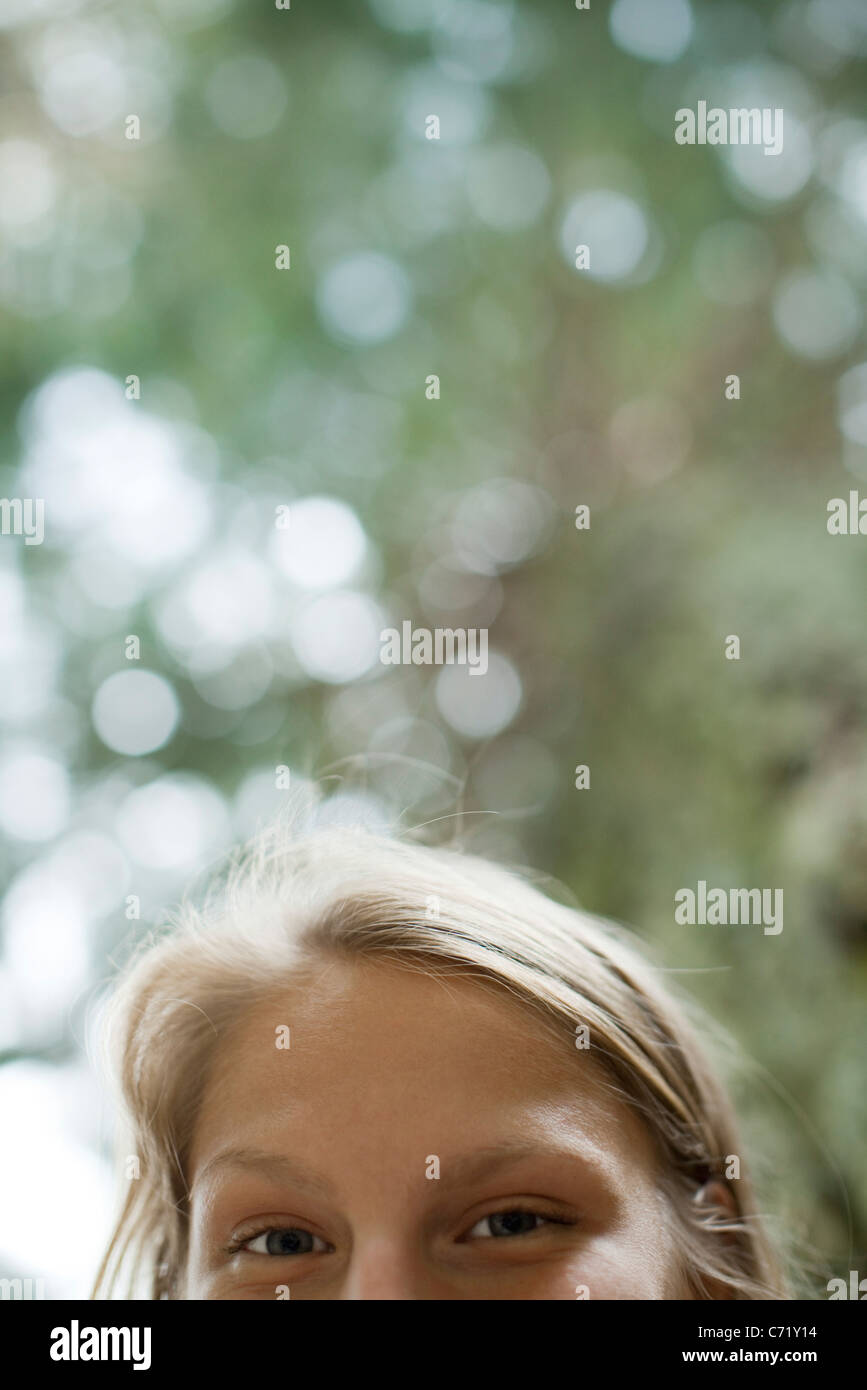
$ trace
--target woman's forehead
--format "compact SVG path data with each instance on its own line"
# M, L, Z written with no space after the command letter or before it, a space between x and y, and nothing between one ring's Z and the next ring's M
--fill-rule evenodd
M348 1131L394 1144L402 1134L410 1142L458 1142L462 1136L483 1145L495 1138L521 1142L544 1130L579 1132L590 1146L644 1148L643 1127L624 1103L615 1098L590 1050L578 1049L565 1024L560 1038L519 1001L483 981L459 975L441 978L379 962L336 960L310 970L290 986L251 1006L219 1050L199 1114L195 1148L198 1161L230 1141L245 1145L300 1131L313 1149L325 1151Z
M492 1069L498 1066L539 1072L549 1079L559 1073L573 1083L577 1064L588 1074L588 1080L602 1079L588 1049L576 1049L576 1037L565 1022L558 1028L530 1004L480 972L474 976L467 968L443 970L439 963L427 969L417 963L409 966L386 959L329 957L308 961L291 981L260 999L242 1014L223 1045L218 1047L220 1071L247 1056L261 1060L264 1052L290 1053L309 1070L320 1060L328 1066L339 1049L345 1065L352 1058L377 1064L387 1059L394 1066L421 1055L434 1067L469 1053Z

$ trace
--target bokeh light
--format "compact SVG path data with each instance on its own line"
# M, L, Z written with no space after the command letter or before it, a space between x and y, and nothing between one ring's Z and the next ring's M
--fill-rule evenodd
M346 258L330 269L323 277L317 289L317 304L325 327L337 337L359 344L379 343L394 336L407 320L411 303L411 293L408 278L393 259L379 254L365 253Z
M589 261L585 273L594 279L606 282L623 281L637 269L648 247L649 230L645 214L636 202L624 194L610 190L596 190L579 195L569 206L561 224L560 239L561 250L569 263L575 264L577 246L589 247Z
M152 752L161 747L170 739L176 727L180 713L177 698L170 684L161 676L148 670L119 671L105 679L94 696L92 712L94 726L103 743L114 751L128 755L138 756Z
M490 651L485 673L472 671L462 666L443 666L436 679L436 700L443 717L456 732L468 738L489 738L503 731L514 719L520 707L522 696L521 680L513 664L502 654Z
M660 62L672 62L683 54L690 42L693 26L692 12L688 0L656 0L652 7L640 0L616 0L609 11L609 23L612 36L616 43L627 52L640 58Z
M827 271L792 271L776 289L773 308L774 319L782 340L794 352L809 359L824 359L845 352L853 343L861 324L861 312L854 290L838 273Z
M337 587L351 581L357 573L364 559L367 546L363 529L353 510L337 498L314 497L303 499L292 505L285 528L275 530L271 545L272 555L284 574L297 586L304 589L321 589Z
M273 131L281 119L288 103L286 84L277 65L261 55L251 54L231 58L220 63L208 81L205 92L207 103L214 120L221 130L235 138L245 140L256 139Z

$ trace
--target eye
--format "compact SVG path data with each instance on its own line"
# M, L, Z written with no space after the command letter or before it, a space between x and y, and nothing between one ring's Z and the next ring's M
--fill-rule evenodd
M521 1209L514 1209L490 1214L480 1219L468 1233L467 1238L512 1237L526 1235L546 1224L570 1224L551 1217Z
M282 1257L307 1254L328 1252L331 1248L323 1239L302 1228L270 1228L240 1243L236 1248L252 1253Z

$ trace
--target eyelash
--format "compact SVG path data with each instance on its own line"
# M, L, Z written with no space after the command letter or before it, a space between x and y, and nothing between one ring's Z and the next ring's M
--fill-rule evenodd
M563 1216L557 1216L525 1206L507 1206L487 1213L472 1224L470 1231L481 1222L498 1216L513 1215L529 1215L535 1217L547 1225L556 1225L570 1227L578 1224L577 1219ZM227 1247L227 1253L233 1254L241 1252L258 1255L262 1252L244 1251L244 1247L260 1237L274 1231L297 1230L310 1235L315 1234L302 1226L284 1226L266 1225L246 1232ZM479 1239L516 1241L535 1232L529 1231L506 1237L475 1237ZM276 1259L282 1257L266 1254L263 1258ZM298 1258L295 1256L287 1255L282 1258ZM327 1253L325 1252L306 1252L310 1253Z
M549 1212L541 1211L529 1206L518 1205L503 1207L487 1213L474 1222L471 1230L484 1221L488 1221L498 1216L513 1215L524 1215L533 1216L546 1225L573 1226L577 1224L577 1219L555 1215ZM533 1230L506 1237L498 1238L510 1241L520 1240L524 1236L534 1234ZM484 1236L475 1239L499 1239L496 1237ZM536 1226L535 1231L542 1228Z
M231 1241L225 1251L230 1254L243 1253L261 1255L261 1252L245 1251L244 1247L248 1245L261 1236L280 1231L297 1231L321 1240L325 1238L316 1236L314 1232L301 1225L284 1225L266 1224L246 1231L241 1235ZM281 1257L267 1254L263 1258L277 1259ZM287 1255L283 1258L297 1258L297 1256ZM309 1253L327 1253L325 1252L305 1252Z

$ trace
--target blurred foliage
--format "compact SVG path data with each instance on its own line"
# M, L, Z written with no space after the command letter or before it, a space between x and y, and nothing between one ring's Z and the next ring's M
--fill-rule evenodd
M49 833L7 838L2 862L11 891L70 834L88 829L119 845L126 875L114 905L88 924L91 980L128 935L123 893L141 894L145 928L187 876L253 822L245 787L265 815L275 765L314 777L340 759L368 753L362 784L369 801L408 824L463 810L472 848L552 874L588 909L634 924L661 965L720 1021L753 1062L737 1092L749 1135L765 1161L765 1195L821 1297L826 1275L864 1265L867 1229L865 1046L867 1042L867 568L863 538L828 536L826 502L867 483L867 432L841 420L840 380L865 360L861 313L867 266L867 123L863 114L865 29L855 7L838 4L696 3L683 53L655 62L615 43L609 6L422 1L271 6L164 2L42 6L8 30L3 72L5 139L38 145L53 172L53 194L32 226L7 220L0 272L4 308L4 495L46 497L46 544L3 537L0 559L26 581L28 624L61 650L52 698L8 717L6 735L52 749L72 779L69 818ZM238 552L267 563L275 507L313 496L341 499L365 528L366 558L346 586L371 597L389 622L484 628L522 683L519 711L471 738L449 721L436 671L371 665L355 680L318 680L288 624L310 595L275 587L273 620L257 629L257 588L238 589L241 616L220 640L237 667L264 662L265 689L214 703L194 643L172 642L170 614L203 564ZM140 564L129 603L111 592L121 561L100 529L99 507L140 481L149 453L123 450L147 415L174 433L177 473L203 489L209 514L195 545ZM141 637L142 666L169 681L183 713L173 737L145 757L126 757L96 734L90 708L102 681L123 668L126 635ZM786 108L791 192L775 194L775 158L743 166L734 151L676 145L673 112L702 98L725 105L740 81L759 105ZM97 496L79 524L44 450L82 425L67 396L41 396L55 416L47 445L34 421L31 392L71 379L102 409L100 390L73 369L103 372L130 422L109 467L90 480L87 425L71 479ZM174 865L139 862L116 818L130 794L179 772L228 810ZM565 229L575 200L605 189L641 210L648 245L628 270L602 279L574 268ZM711 885L783 887L785 930L675 926L673 893L704 878ZM374 333L377 307L343 305L331 271L361 253L387 258L381 303L396 297L391 330ZM3 1044L35 1054L79 1033L82 993L45 1015L24 1013ZM81 87L69 54L106 54L110 68ZM391 752L439 765L452 781L380 756ZM263 134L230 133L260 102ZM591 268L608 235L591 217ZM576 764L591 766L592 790L574 790ZM141 141L124 138L127 113L141 115ZM812 297L790 288L798 273L815 274ZM684 6L659 5L662 36ZM141 377L141 401L122 398L128 375ZM80 576L106 562L103 592ZM740 662L723 658L730 633L741 637ZM579 503L592 507L589 531L572 524ZM441 140L424 138L428 114L440 115ZM278 245L291 247L291 270L274 268ZM519 532L536 506L537 523L522 551ZM162 529L145 507L142 543ZM740 400L725 399L728 374L740 376ZM429 374L441 377L441 399L424 394ZM519 540L497 551L500 525Z

